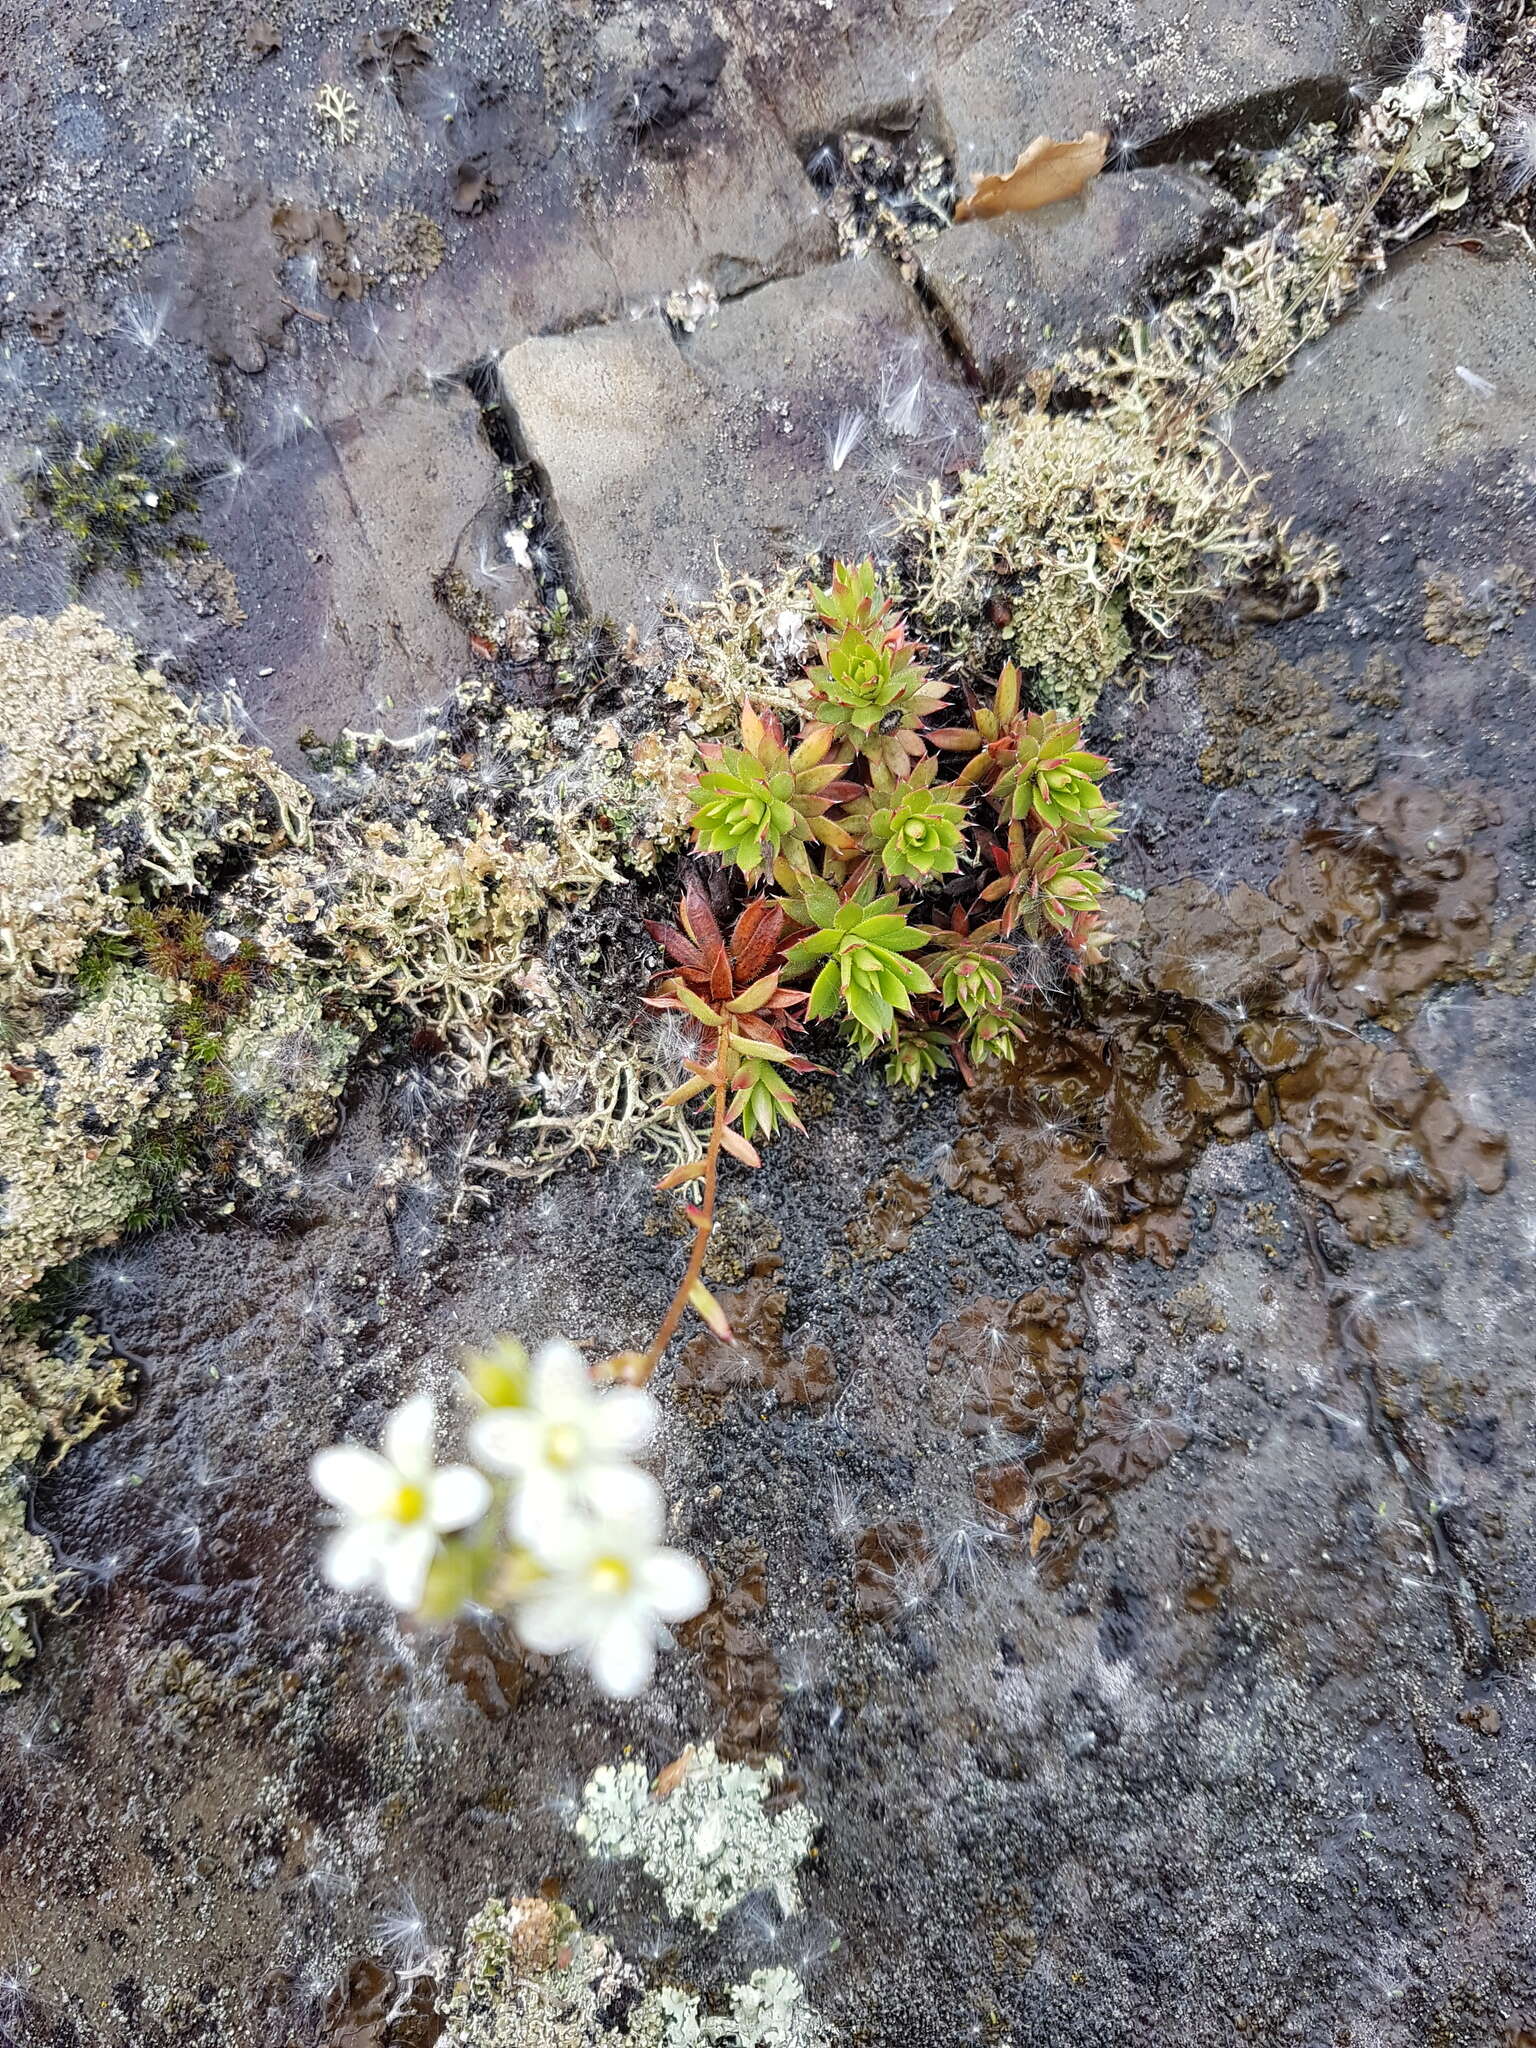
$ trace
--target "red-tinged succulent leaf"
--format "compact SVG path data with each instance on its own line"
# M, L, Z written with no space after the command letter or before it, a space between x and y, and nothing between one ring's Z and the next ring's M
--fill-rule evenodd
M734 1341L732 1329L722 1307L701 1280L696 1280L689 1291L688 1301L710 1329L721 1341L729 1343Z
M651 937L660 945L672 963L690 972L701 974L706 971L705 958L700 949L677 928L655 920L645 920L645 928Z
M705 1172L705 1163L702 1159L687 1161L672 1169L653 1185L657 1192L671 1191L692 1181L702 1179Z
M680 911L681 922L686 933L708 959L723 943L719 927L707 897L696 880L690 878L685 888Z
M762 1165L761 1156L751 1142L739 1132L727 1125L722 1131L721 1140L723 1147L741 1163L751 1168L758 1168Z
M782 909L768 897L758 897L749 902L738 917L732 936L732 949L736 977L743 985L758 980L780 953L780 942L784 921Z

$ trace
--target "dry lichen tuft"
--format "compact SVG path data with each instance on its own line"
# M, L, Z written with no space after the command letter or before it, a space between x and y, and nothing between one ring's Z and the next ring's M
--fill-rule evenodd
M125 1404L127 1367L102 1338L77 1322L48 1350L29 1336L0 1325L0 1694L18 1686L17 1667L33 1655L35 1620L55 1605L61 1583L52 1551L45 1540L27 1527L25 1503L29 1471L41 1463L54 1464Z
M1178 436L1120 406L1098 414L1047 413L1010 403L995 413L983 463L946 496L937 485L906 513L906 530L915 548L911 608L938 640L960 655L1003 653L1023 670L1039 703L1080 717L1132 653L1132 625L1157 641L1169 638L1194 607L1248 583L1273 577L1285 541L1247 478L1234 470L1214 443L1193 431ZM1321 599L1332 568L1321 556L1285 562L1285 580ZM978 615L977 589L991 596L990 614Z
M173 996L164 983L148 973L116 972L102 993L49 1033L12 1044L0 1072L0 1308L39 1284L48 1271L87 1247L116 1238L145 1203L150 1191L136 1152L154 1125L172 1123L189 1108L183 1065L171 1031Z

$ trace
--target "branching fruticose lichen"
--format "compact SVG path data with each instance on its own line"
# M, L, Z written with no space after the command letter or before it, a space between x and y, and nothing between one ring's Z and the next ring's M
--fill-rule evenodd
M27 1334L0 1326L0 1694L17 1687L16 1668L33 1654L35 1620L56 1604L61 1582L49 1544L26 1526L26 1490L29 1472L42 1462L53 1464L124 1404L126 1367L103 1340L78 1323L47 1349Z
M704 2013L699 1995L670 1984L644 1988L642 1977L604 1937L585 1931L567 1907L536 1898L489 1900L467 1925L448 2007L441 2048L707 2048L827 2048L830 2033L805 2001L804 1989L796 1973L784 1968L761 1969L725 1990L726 2012Z

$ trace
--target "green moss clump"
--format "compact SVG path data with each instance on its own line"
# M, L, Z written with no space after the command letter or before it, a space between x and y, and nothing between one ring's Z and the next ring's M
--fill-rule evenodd
M162 437L115 423L88 424L75 430L51 420L21 481L32 512L42 514L75 544L75 572L81 582L99 567L117 564L135 585L154 559L206 552L206 543L185 525L197 516L202 473L188 465L178 446Z

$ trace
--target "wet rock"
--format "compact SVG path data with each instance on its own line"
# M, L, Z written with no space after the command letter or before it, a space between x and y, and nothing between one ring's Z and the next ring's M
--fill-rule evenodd
M1224 894L1190 878L1117 907L1119 989L1106 986L1089 999L1091 1029L1029 1019L1011 1072L967 1092L944 1175L948 1187L999 1214L1020 1237L1048 1230L1057 1249L1080 1252L1101 1245L1168 1263L1189 1245L1188 1176L1207 1145L1244 1138L1257 1122L1302 1183L1324 1198L1356 1243L1410 1242L1426 1221L1443 1218L1469 1186L1492 1194L1505 1178L1507 1141L1458 1109L1445 1085L1406 1048L1359 1033L1362 1018L1400 1026L1436 979L1470 970L1491 941L1496 872L1491 857L1470 842L1488 815L1478 804L1389 783L1358 801L1353 821L1307 833L1266 895L1240 883Z
M548 482L588 607L622 622L652 618L663 596L702 593L716 582L718 559L762 565L768 556L810 546L856 552L867 543L874 484L966 431L975 417L917 303L887 263L875 258L779 282L722 307L714 324L677 339L657 316L522 343L502 358L503 386L518 436Z
M1079 1339L1069 1326L1070 1302L1043 1289L1035 1289L1011 1303L987 1297L978 1300L935 1331L928 1353L933 1405L941 1420L958 1425L965 1435L975 1437L1002 1431L1030 1439L1035 1448L1055 1454L1072 1441L1084 1374L1076 1355Z
M1033 215L962 223L916 246L922 279L968 361L989 390L1004 391L1017 385L1028 371L1048 367L1071 347L1110 342L1142 293L1173 284L1234 232L1238 210L1216 186L1189 170L1162 168L1097 178L1078 198L1057 203Z
M772 1256L759 1260L753 1276L720 1298L733 1334L729 1343L706 1331L691 1339L685 1347L676 1382L679 1399L697 1421L717 1420L734 1393L771 1393L781 1404L814 1405L830 1398L838 1388L837 1372L826 1346L800 1338L792 1354L784 1334L790 1296L773 1276L783 1261Z
M695 1655L716 1717L712 1730L718 1753L728 1760L760 1760L779 1743L783 1688L778 1660L766 1633L768 1602L764 1553L750 1545L741 1557L712 1571L712 1602L704 1613L677 1629L679 1640Z
M847 1241L858 1256L871 1260L884 1260L906 1251L916 1228L930 1212L933 1199L932 1184L898 1166L866 1189L864 1210L849 1221L846 1231Z

